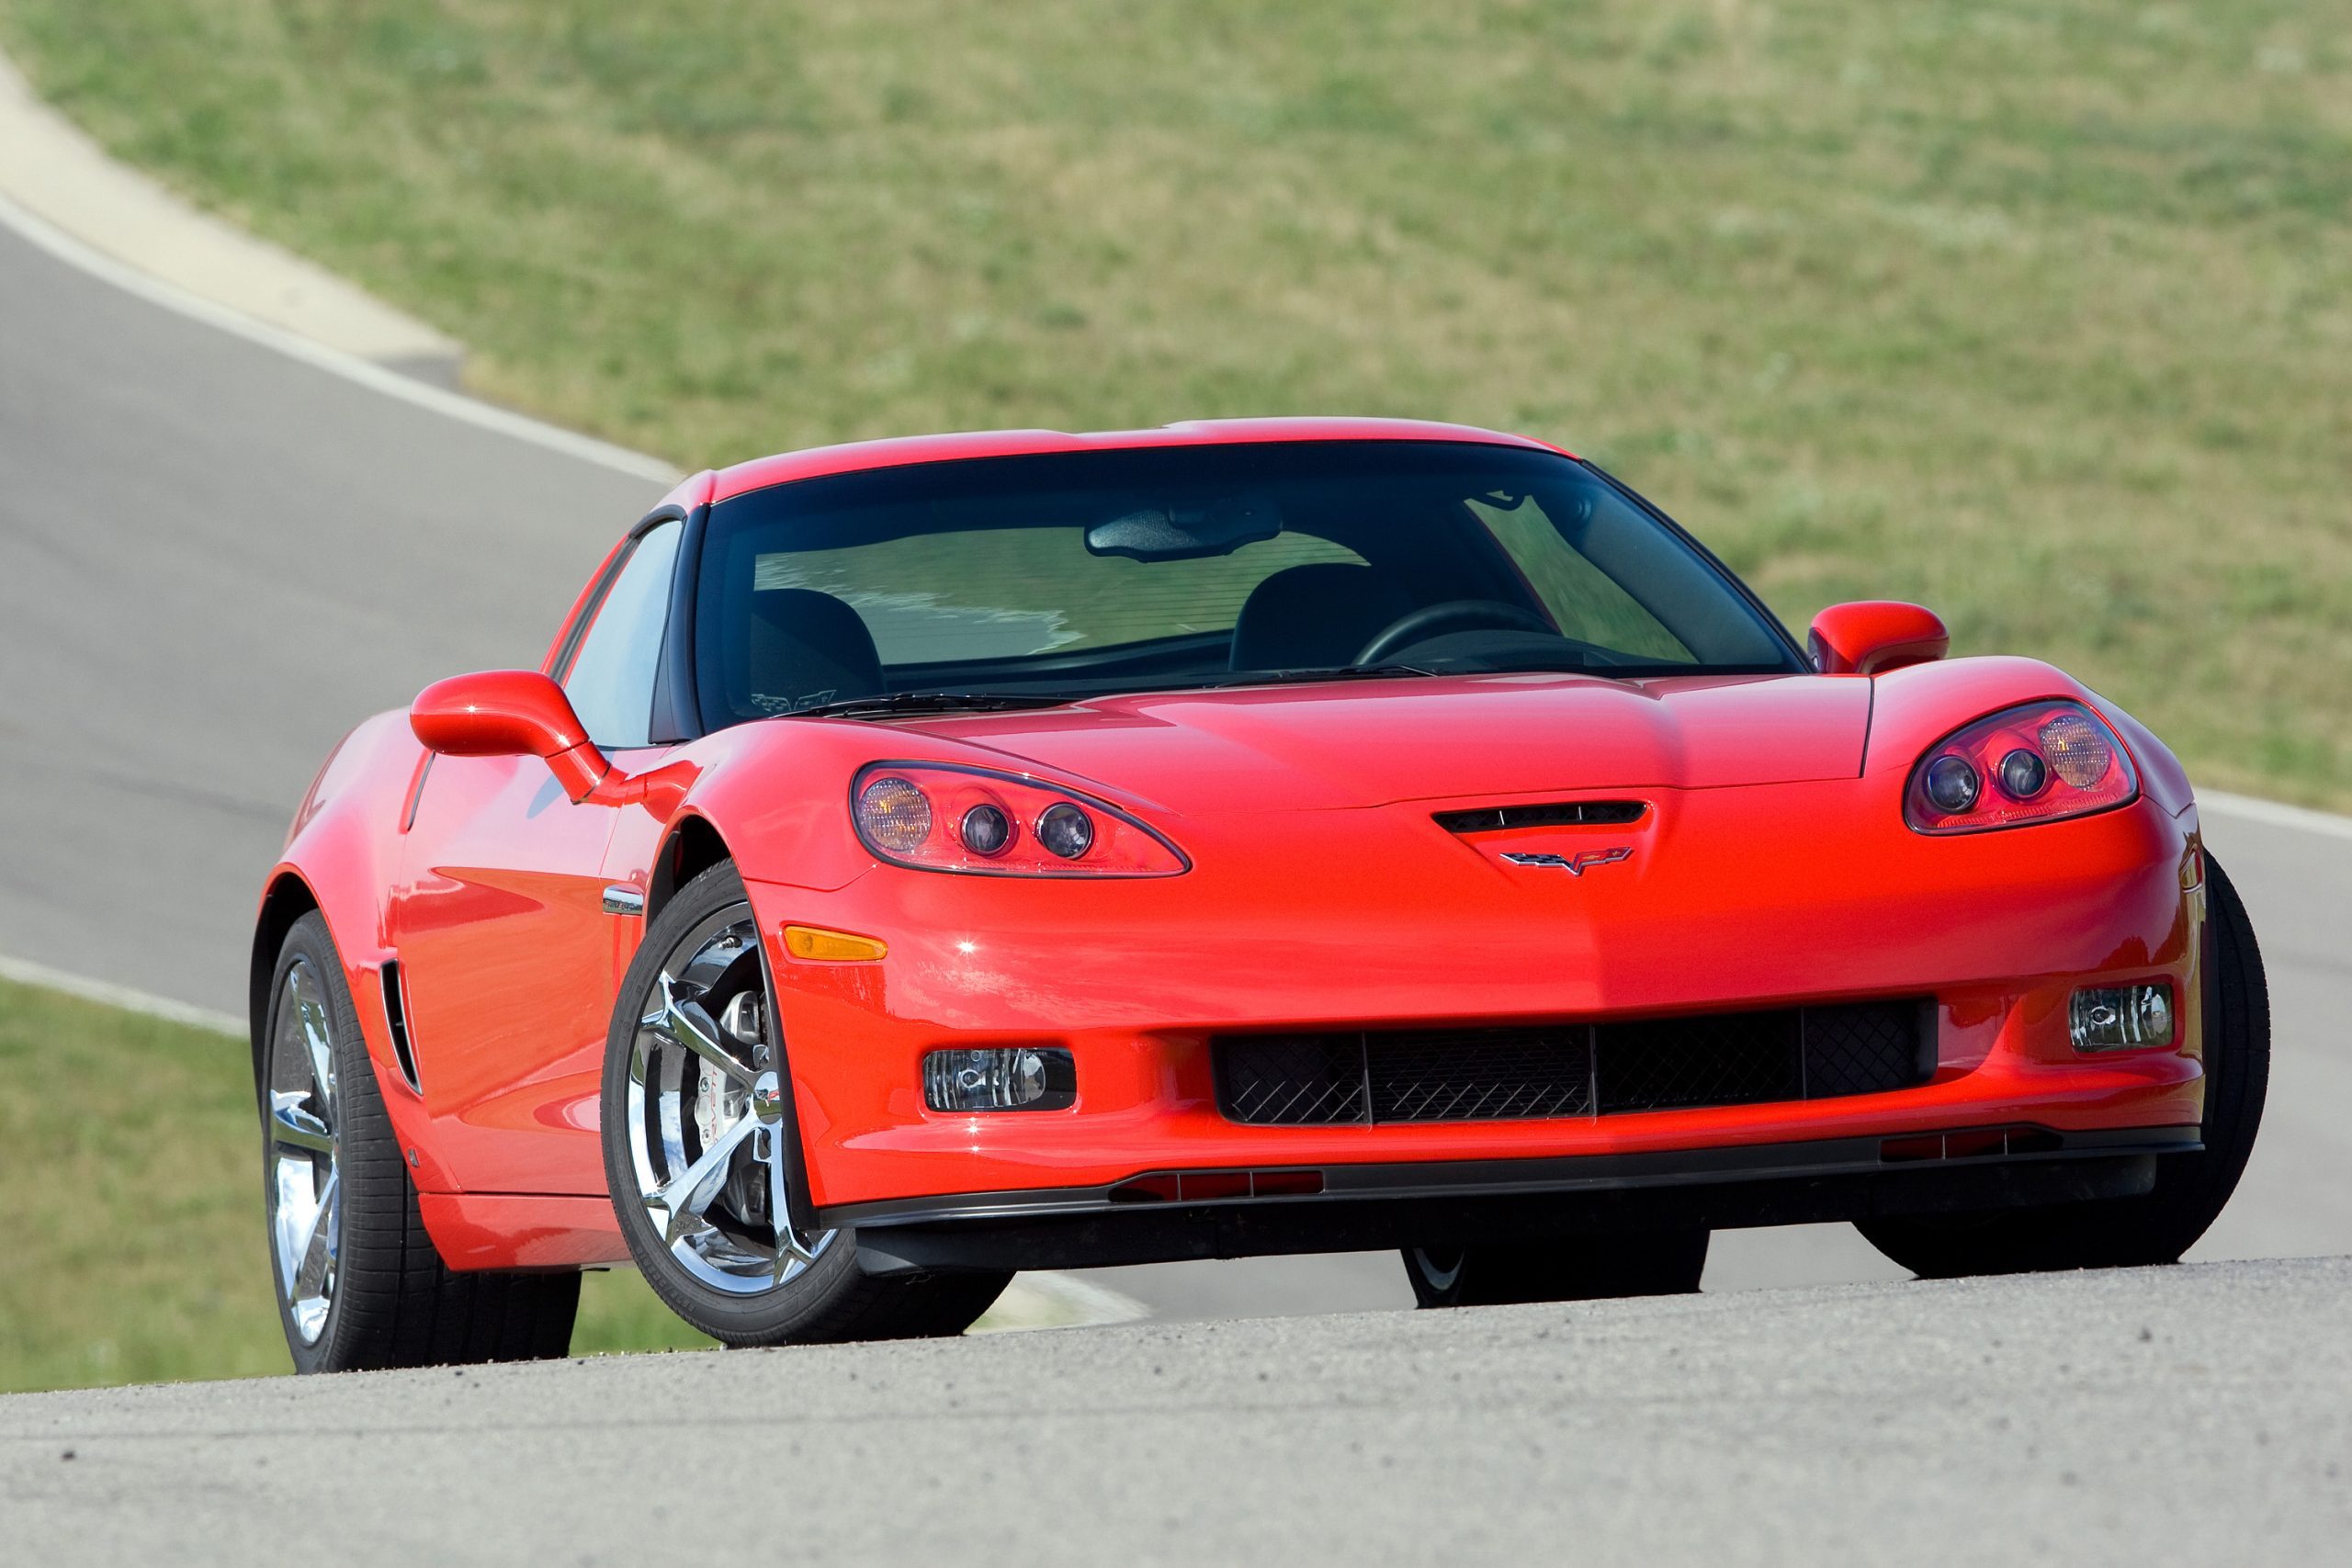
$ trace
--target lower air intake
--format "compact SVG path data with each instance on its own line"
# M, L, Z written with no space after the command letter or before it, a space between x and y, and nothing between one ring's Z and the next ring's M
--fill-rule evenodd
M1335 1032L1219 1037L1213 1045L1219 1108L1229 1120L1257 1125L1332 1125L1538 1119L1831 1098L1912 1087L1933 1074L1934 1041L1929 1003L1908 999L1611 1023L1508 1028Z

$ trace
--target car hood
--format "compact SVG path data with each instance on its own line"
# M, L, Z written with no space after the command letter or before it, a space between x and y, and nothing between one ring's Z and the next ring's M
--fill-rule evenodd
M1858 776L1871 712L1870 680L1792 675L1624 680L1544 673L1390 679L1123 696L1046 710L926 718L897 725L996 754L972 760L996 766L1041 769L1182 812L1374 807L1404 800L1521 796L1594 789L1705 788Z

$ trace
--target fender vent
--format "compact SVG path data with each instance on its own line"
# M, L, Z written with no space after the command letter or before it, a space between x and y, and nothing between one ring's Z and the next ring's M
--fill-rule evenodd
M1433 818L1444 829L1458 834L1552 826L1630 824L1642 818L1647 808L1644 802L1595 800L1464 809L1435 813Z
M384 1006L390 1035L401 1076L408 1088L422 1097L421 1084L410 1042L399 963L388 960L382 966L380 973Z

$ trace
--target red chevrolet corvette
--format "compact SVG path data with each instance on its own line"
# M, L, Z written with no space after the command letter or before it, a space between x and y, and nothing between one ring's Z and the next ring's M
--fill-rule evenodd
M250 992L272 1256L295 1362L321 1370L560 1354L584 1268L632 1262L688 1323L732 1345L956 1333L1022 1269L1392 1247L1427 1306L1695 1290L1713 1228L1848 1219L1901 1265L1928 1275L2170 1261L2212 1222L2248 1157L2267 1076L2267 995L2245 909L2206 853L2184 771L2146 728L2055 668L2018 657L1947 660L1944 626L1916 605L1870 602L1824 611L1801 647L1724 565L1598 467L1536 442L1457 426L1275 420L1078 436L1038 431L873 443L793 454L695 476L630 529L583 591L539 670L455 676L352 731L318 774L261 898Z

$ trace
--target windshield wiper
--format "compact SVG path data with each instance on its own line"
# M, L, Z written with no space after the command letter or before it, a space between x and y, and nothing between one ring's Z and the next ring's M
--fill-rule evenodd
M1065 705L1080 699L1068 694L931 692L901 692L837 701L798 709L788 716L870 716L925 712L981 712L1028 709Z
M842 700L795 710L789 716L868 717L930 712L981 712L1034 709L1066 705L1090 699L1082 694L933 692L901 692ZM1192 686L1137 689L1145 694L1173 694L1182 691L1363 679L1435 676L1440 672L1402 662L1265 671Z
M1435 677L1441 672L1419 666L1394 661L1375 664L1281 670L1252 673L1216 682L1217 687L1264 685L1351 680L1408 677Z

